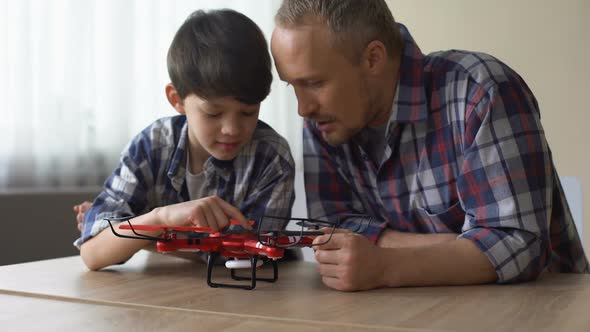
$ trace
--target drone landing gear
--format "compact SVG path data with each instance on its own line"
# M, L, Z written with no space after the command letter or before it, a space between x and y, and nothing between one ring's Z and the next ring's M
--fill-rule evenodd
M211 287L218 288L216 287L235 288L249 290L254 289L257 281L271 282L275 282L278 278L278 265L275 259L270 261L273 267L273 276L270 278L256 278L256 269L258 261L258 255L250 255L251 276L247 277L243 276L236 276L235 269L231 269L230 275L233 280L240 281L248 281L252 282L248 285L244 284L230 284L216 283L212 281L212 272L215 260L220 255L216 252L210 252L208 256L207 267L207 284Z

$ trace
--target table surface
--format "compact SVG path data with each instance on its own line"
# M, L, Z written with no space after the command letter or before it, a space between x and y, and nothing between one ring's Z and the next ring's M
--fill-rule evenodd
M17 324L33 317L38 321L36 312L44 311L40 318L44 327L63 328L64 320L74 320L77 324L113 324L115 329L133 326L145 328L154 325L160 329L168 327L173 330L197 325L205 330L253 330L265 327L280 328L285 331L352 330L435 331L502 331L506 330L555 331L590 331L590 275L574 274L545 274L535 282L511 285L490 285L383 289L361 292L341 292L329 289L322 284L313 263L299 261L279 263L279 280L274 283L259 282L254 290L211 288L206 285L206 265L154 253L140 252L126 263L99 271L88 271L79 256L12 265L0 266L0 320ZM221 266L215 269L215 281L227 281L228 270ZM69 317L57 319L55 312L67 312Z

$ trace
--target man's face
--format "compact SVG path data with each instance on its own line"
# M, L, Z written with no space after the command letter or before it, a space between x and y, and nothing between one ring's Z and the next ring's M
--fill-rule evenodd
M220 160L230 160L236 157L241 148L250 141L257 124L260 104L250 105L242 103L231 97L226 97L207 100L202 99L192 93L183 100L183 106L189 125L189 141L191 148L191 153L196 153L203 161L210 155Z
M277 26L272 34L271 49L280 79L293 86L298 102L298 111L299 115L316 122L325 140L332 145L339 145L345 143L360 131L368 123L372 110L372 92L369 91L365 73L361 64L356 65L344 56L341 50L335 49L331 46L327 29L321 23L296 27L285 27Z

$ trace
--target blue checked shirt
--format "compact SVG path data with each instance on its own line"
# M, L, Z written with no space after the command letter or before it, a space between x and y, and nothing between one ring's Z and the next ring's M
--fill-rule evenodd
M188 140L188 127L185 115L159 119L137 135L123 152L119 166L105 183L103 190L94 201L93 205L85 214L81 237L74 242L78 248L86 241L109 226L104 218L135 216L144 214L157 207L178 203L190 200L185 180L186 170L186 151ZM216 195L239 209L248 218L257 222L263 214L289 217L294 200L294 164L287 141L262 121L258 121L257 127L251 140L232 161L223 161L210 157L204 165L208 196Z
M489 55L455 50L423 55L406 28L400 24L405 43L396 95L390 118L383 137L385 144L379 160L373 161L365 130L347 144L336 147L328 145L323 139L314 122L306 120L303 133L306 194L310 218L331 218L344 213L360 213L372 216L374 221L363 233L375 243L384 229L416 233L458 233L458 237L472 240L491 262L501 283L533 279L546 269L563 272L588 272L589 267L558 177L541 124L537 101L521 77L507 66ZM343 227L358 228L358 220L345 219L342 223Z

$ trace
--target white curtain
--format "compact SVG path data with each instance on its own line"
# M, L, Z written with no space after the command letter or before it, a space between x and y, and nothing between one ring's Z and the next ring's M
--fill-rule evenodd
M15 188L58 188L101 185L117 164L120 152L132 137L156 118L176 114L165 99L164 85L169 81L166 68L166 52L175 32L189 14L198 9L231 8L243 13L259 25L269 41L274 24L273 17L281 1L275 0L210 0L206 1L134 0L0 0L0 190ZM301 121L296 112L296 101L292 90L279 81L275 70L271 94L262 104L261 118L288 139L299 169L301 165Z

